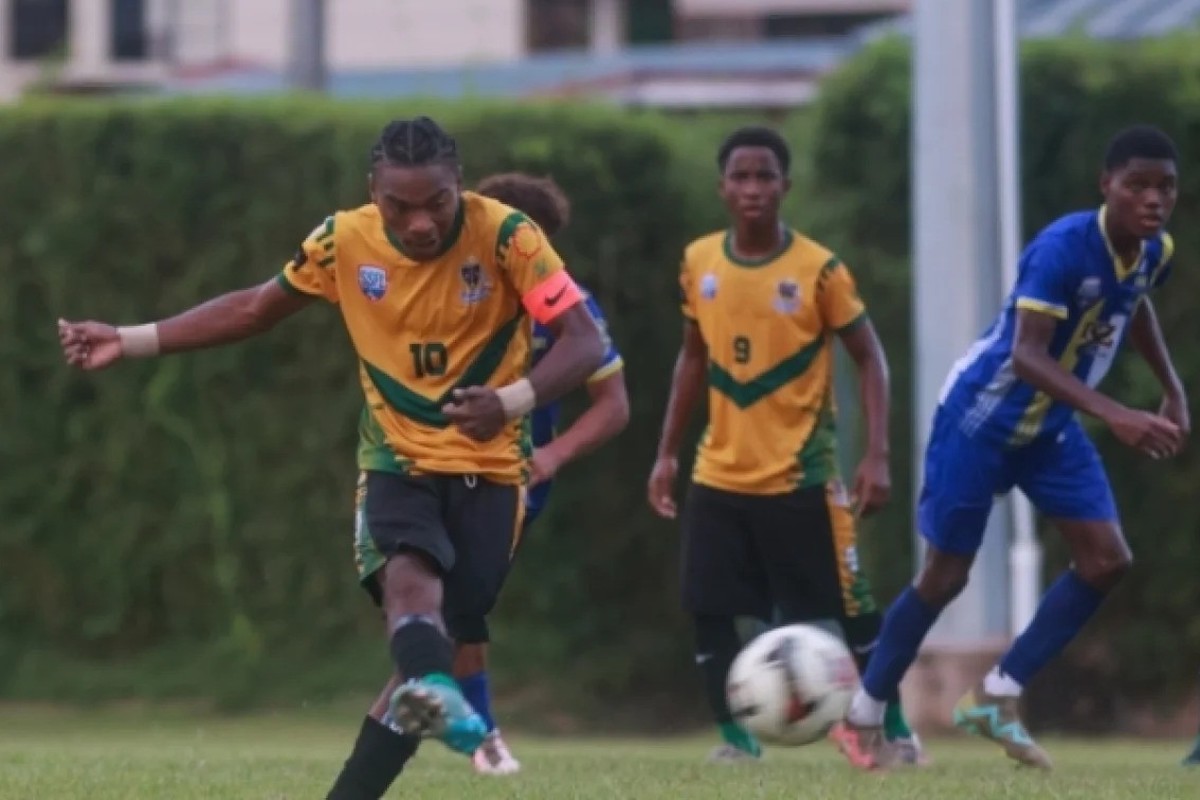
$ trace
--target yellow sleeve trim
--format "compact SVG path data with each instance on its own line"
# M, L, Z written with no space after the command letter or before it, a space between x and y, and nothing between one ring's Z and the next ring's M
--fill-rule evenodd
M616 359L600 368L587 379L587 383L595 383L607 378L623 369L624 365L622 358L619 355Z
M286 269L277 274L276 280L279 285L291 294L304 297L320 297L322 293L318 290L314 291L309 291L293 283L286 270Z
M1068 310L1062 306L1027 297L1021 297L1016 300L1016 308L1047 314L1061 320L1066 320L1069 316Z
M1175 251L1175 246L1173 238L1169 233L1163 232L1162 238L1163 253L1159 265L1160 268L1170 262L1174 255Z

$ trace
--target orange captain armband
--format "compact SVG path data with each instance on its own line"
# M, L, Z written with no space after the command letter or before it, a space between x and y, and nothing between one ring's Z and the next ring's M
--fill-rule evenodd
M535 321L542 324L548 324L563 312L581 302L583 298L582 292L566 270L558 270L525 294L522 299L523 305Z

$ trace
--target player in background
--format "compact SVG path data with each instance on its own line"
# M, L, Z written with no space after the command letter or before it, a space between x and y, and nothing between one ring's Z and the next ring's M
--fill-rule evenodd
M731 717L724 688L730 667L742 645L734 621L743 617L784 622L837 620L862 669L870 658L881 620L856 553L856 513L870 515L889 499L888 428L888 373L886 358L847 268L829 250L782 224L780 204L789 186L790 151L780 134L767 128L751 127L736 130L719 148L720 192L732 219L732 228L699 238L686 248L681 271L683 344L676 363L656 460L648 484L649 503L662 518L675 519L674 487L684 429L703 391L707 388L709 415L683 511L683 605L695 622L696 660L703 674L708 701L724 742L709 757L717 762L759 757L761 745ZM868 442L850 494L846 493L838 473L833 395L833 339L841 339L858 368ZM890 694L889 730L916 763L921 750L901 711L898 692Z
M1193 767L1200 767L1200 733L1198 733L1191 752L1186 756L1182 762L1184 766Z
M607 332L607 323L597 302L581 286L586 306L603 337L606 351L600 366L586 381L590 405L565 431L557 432L561 410L559 401L541 405L529 416L533 448L521 543L527 542L526 533L546 506L554 477L561 468L602 445L624 429L630 416L622 359ZM511 774L521 768L503 741L492 714L487 667L487 641L458 644L453 671L467 699L483 719L490 733L472 759L476 770L485 774ZM524 213L551 239L569 222L570 202L553 180L519 173L506 173L489 176L478 183L476 191ZM554 344L554 331L534 320L532 366L536 366ZM481 628L486 629L486 622L479 620Z
M955 365L945 384L925 454L924 481L919 501L918 527L929 548L917 580L889 608L876 652L847 716L847 733L857 744L848 753L856 767L886 767L893 754L880 732L884 700L892 695L938 616L966 584L996 494L1020 487L1042 514L1050 518L1068 545L1072 564L1046 592L1033 620L995 667L957 704L955 725L1001 744L1008 756L1026 765L1050 769L1050 757L1032 740L1018 716L1019 698L1026 684L1076 636L1132 563L1102 461L1074 414L1081 412L1102 421L1120 442L1155 460L1179 453L1191 424L1184 390L1168 354L1148 292L1164 284L1170 270L1174 243L1164 227L1176 202L1178 161L1173 141L1158 129L1139 125L1116 134L1107 149L1099 182L1104 204L1098 209L1069 214L1050 224L1023 251L1016 283L996 321ZM1165 395L1157 414L1126 407L1096 390L1127 334L1162 386Z
M584 303L602 334L606 348L601 365L586 382L591 403L575 422L560 434L556 431L561 410L558 402L540 405L529 417L533 450L521 537L524 544L528 530L545 507L554 477L563 466L590 452L618 434L628 422L629 410L621 357L612 344L602 312L593 298L584 291ZM520 766L501 736L492 712L486 654L490 637L486 619L479 617L460 626L478 634L477 641L456 641L454 672L465 697L482 719L489 733L472 757L474 767L480 774L503 775L519 772ZM497 200L527 215L548 237L555 236L568 222L571 204L554 181L518 173L504 173L483 178L474 191ZM548 327L534 320L531 365L536 366L554 343L554 332ZM388 701L399 682L393 677L370 712L375 719L388 722ZM404 764L397 763L396 775Z
M119 328L96 322L59 322L60 339L69 364L96 370L124 358L156 356L230 343L262 333L319 298L338 304L359 360L361 385L368 402L360 426L356 552L361 581L385 613L390 650L397 673L405 679L389 699L390 712L403 734L368 716L329 798L379 798L424 737L436 737L455 750L472 755L487 734L485 724L464 698L453 676L453 640L462 638L461 622L489 612L506 575L523 514L524 418L540 403L552 402L585 381L599 366L604 344L579 291L543 234L522 213L463 189L456 141L427 117L390 122L371 151L370 204L334 214L312 232L280 274L258 286L232 292L158 323ZM554 330L556 344L526 376L532 335L525 313Z

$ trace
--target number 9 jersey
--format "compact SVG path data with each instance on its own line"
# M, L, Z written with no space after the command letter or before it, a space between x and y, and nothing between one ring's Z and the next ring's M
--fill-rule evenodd
M826 248L794 231L787 231L779 251L751 262L733 254L731 232L717 232L694 241L685 250L680 279L683 316L697 324L708 349L709 424L700 442L693 478L696 483L722 490L750 494L779 494L826 483L838 477L833 386L833 337L866 319L865 309L848 269Z

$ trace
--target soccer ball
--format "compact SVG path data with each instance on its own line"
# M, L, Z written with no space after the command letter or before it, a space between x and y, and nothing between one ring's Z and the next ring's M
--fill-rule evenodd
M825 737L831 728L844 717L858 683L857 669L850 652L842 640L820 628L809 625L790 625L766 632L753 639L738 655L731 667L726 686L727 699L735 720L766 743L790 746L809 744Z

